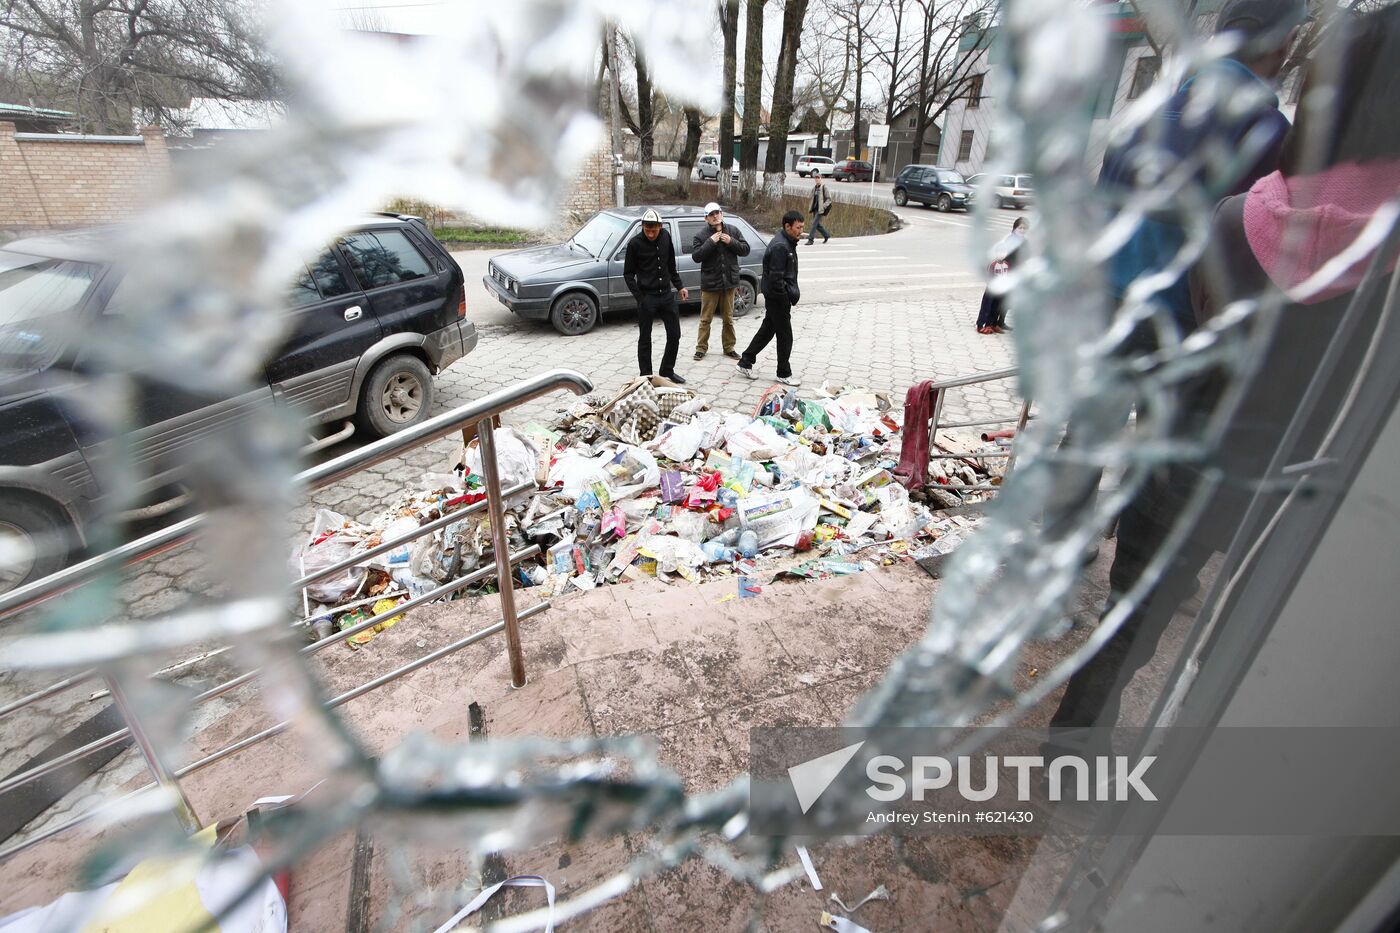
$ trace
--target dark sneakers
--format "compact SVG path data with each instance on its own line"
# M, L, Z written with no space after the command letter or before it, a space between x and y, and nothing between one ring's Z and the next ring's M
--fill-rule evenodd
M724 352L724 356L731 359L735 360L739 360L743 357L738 352L733 350L729 350Z
M676 384L681 385L686 384L686 379L673 372L669 374L663 373L661 374L662 378L667 379Z

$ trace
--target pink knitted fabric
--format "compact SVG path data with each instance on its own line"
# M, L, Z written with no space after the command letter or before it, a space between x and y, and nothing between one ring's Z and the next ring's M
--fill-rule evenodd
M1353 242L1380 206L1400 194L1400 160L1362 164L1344 163L1315 174L1287 178L1280 171L1260 179L1248 192L1243 212L1245 233L1252 252L1272 281L1285 292L1305 281ZM1305 303L1315 304L1357 288L1369 264L1369 256L1350 267L1326 289L1307 298Z

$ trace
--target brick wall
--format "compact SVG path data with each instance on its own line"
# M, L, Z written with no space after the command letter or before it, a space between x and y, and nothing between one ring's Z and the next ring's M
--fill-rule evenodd
M580 168L578 175L562 202L560 212L565 221L575 224L580 223L599 210L614 205L611 143L605 142L588 157Z
M124 220L146 205L169 178L169 156L160 128L146 127L140 137L85 137L50 134L17 134L13 123L0 122L0 231L20 231L37 228L82 226Z

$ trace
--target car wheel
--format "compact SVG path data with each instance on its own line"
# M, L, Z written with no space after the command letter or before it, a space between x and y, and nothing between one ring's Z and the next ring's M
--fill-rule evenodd
M581 292L571 292L557 298L551 309L550 322L557 332L566 336L577 336L589 332L596 326L599 317L597 302L588 294Z
M756 303L756 292L752 283L745 279L740 281L735 291L733 307L733 318L738 319L747 315L752 311Z
M1003 210L1007 209L1008 206L1005 198L998 196L997 199L997 207Z
M908 202L907 192L903 189L895 189L893 198L894 202L897 206L905 206Z
M951 211L952 207L952 201L950 195L944 194L937 199L937 209L941 212L947 213Z
M360 429L371 435L382 438L428 419L433 399L433 384L431 375L423 362L416 357L400 353L380 362L365 380L356 417Z
M73 527L57 508L30 497L0 494L0 593L4 593L54 573L66 566L75 549L76 537Z
M808 173L800 171L796 173L798 174L800 178L806 178Z

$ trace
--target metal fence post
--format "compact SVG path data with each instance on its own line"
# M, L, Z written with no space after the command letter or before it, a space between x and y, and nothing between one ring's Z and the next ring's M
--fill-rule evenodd
M116 678L105 675L105 680L114 703L125 720L135 743L139 749L148 767L161 787L175 795L177 801L176 815L187 832L192 835L202 828L196 812L175 775L166 765L158 750L141 724L139 716Z
M513 583L513 568L509 560L510 551L508 534L505 522L505 509L499 477L494 431L489 418L479 423L477 435L488 500L488 507L497 573L499 595L510 664L512 685L517 688L524 686L526 678L519 627L514 598Z

